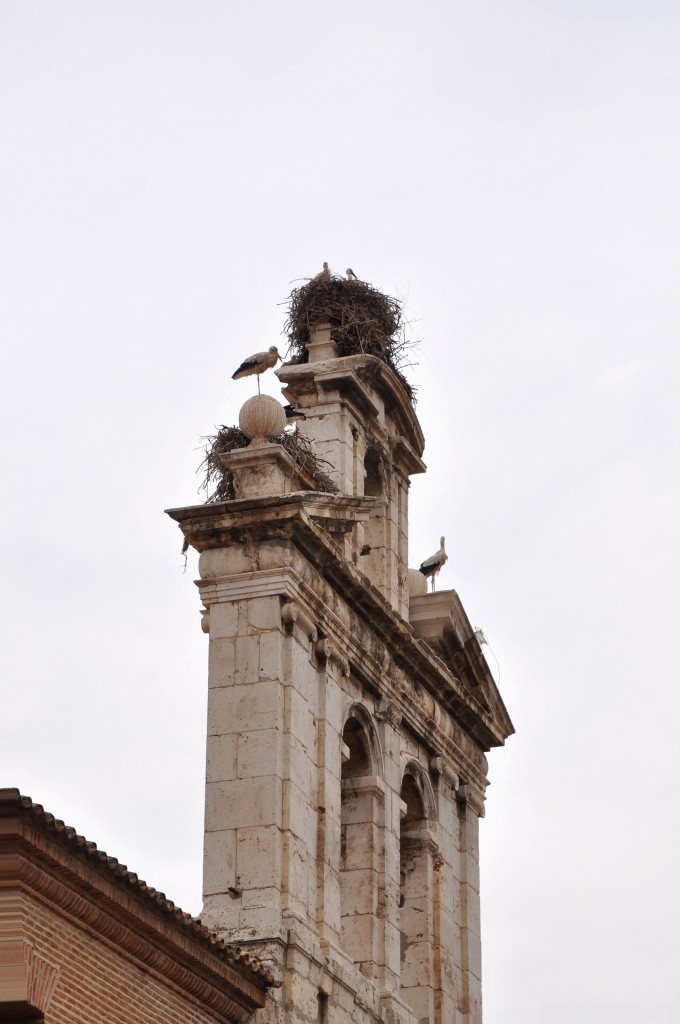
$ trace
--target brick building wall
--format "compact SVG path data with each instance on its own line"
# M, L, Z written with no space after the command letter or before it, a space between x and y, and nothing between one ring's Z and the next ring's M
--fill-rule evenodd
M14 790L0 790L0 1020L44 1021L48 1024L122 1024L133 1020L142 1024L209 1024L247 1021L257 1007L265 1005L266 989L273 979L258 961L212 938L207 930L118 863Z

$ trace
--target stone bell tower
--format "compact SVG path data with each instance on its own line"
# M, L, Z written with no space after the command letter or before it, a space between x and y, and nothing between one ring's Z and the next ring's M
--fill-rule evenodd
M323 492L283 446L251 430L252 444L223 458L233 481L233 500L170 510L189 544L198 550L203 628L210 638L203 923L272 963L283 984L255 1019L280 1024L376 1024L481 1024L478 828L487 782L486 750L502 743L514 730L456 591L408 595L408 492L410 475L424 471L422 432L403 382L383 358L365 353L339 354L337 325L318 321L309 331L303 359L277 370L286 399L306 417L297 426L325 462L333 484ZM276 401L263 395L259 407Z

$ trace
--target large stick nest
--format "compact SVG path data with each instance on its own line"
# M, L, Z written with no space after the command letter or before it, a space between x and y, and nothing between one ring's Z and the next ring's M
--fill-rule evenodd
M235 496L233 476L229 469L223 465L222 457L230 452L247 447L251 441L237 426L221 426L216 435L204 438L206 445L204 458L197 471L205 476L200 488L206 492L206 503L213 503L234 500ZM301 472L311 477L317 490L330 493L337 493L338 488L322 467L331 464L314 454L310 440L304 435L295 431L285 431L267 439L273 443L281 445L292 458L296 466Z
M415 403L415 392L402 371L408 364L408 353L414 343L406 338L406 326L402 305L398 300L383 293L366 282L341 278L333 276L329 279L315 278L292 291L288 301L288 313L283 332L287 337L292 360L299 362L308 362L307 346L312 328L330 323L332 340L337 344L339 356L366 354L378 357L388 364L398 377L411 401Z

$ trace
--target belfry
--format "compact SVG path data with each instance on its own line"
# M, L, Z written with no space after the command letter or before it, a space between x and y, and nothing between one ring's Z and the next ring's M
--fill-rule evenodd
M514 729L456 591L427 592L425 576L408 568L408 502L410 477L423 471L424 440L407 383L390 355L391 324L379 320L392 301L361 281L320 276L296 291L291 339L294 358L275 371L298 422L286 431L283 405L265 394L251 399L241 418L241 441L219 454L223 488L215 501L168 511L198 553L203 627L209 638L207 769L202 922L226 941L249 949L281 983L252 1019L270 1024L481 1024L478 828L487 786L486 750L501 745ZM364 329L377 320L377 334Z

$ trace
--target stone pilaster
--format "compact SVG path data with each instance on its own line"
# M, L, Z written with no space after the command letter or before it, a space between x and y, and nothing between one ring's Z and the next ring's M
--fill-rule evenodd
M422 471L422 438L411 408L389 370L371 357L336 358L331 338L323 332L310 343L310 362L279 370L289 400L308 416L299 426L315 439L317 452L330 460L341 492L333 495L302 491L284 452L269 443L228 456L238 498L222 504L171 510L186 538L199 552L202 627L209 637L209 674L204 921L221 934L271 961L282 982L257 1024L481 1024L478 829L487 772L484 750L501 743L513 729L458 596L452 591L407 600L408 490L410 473Z

